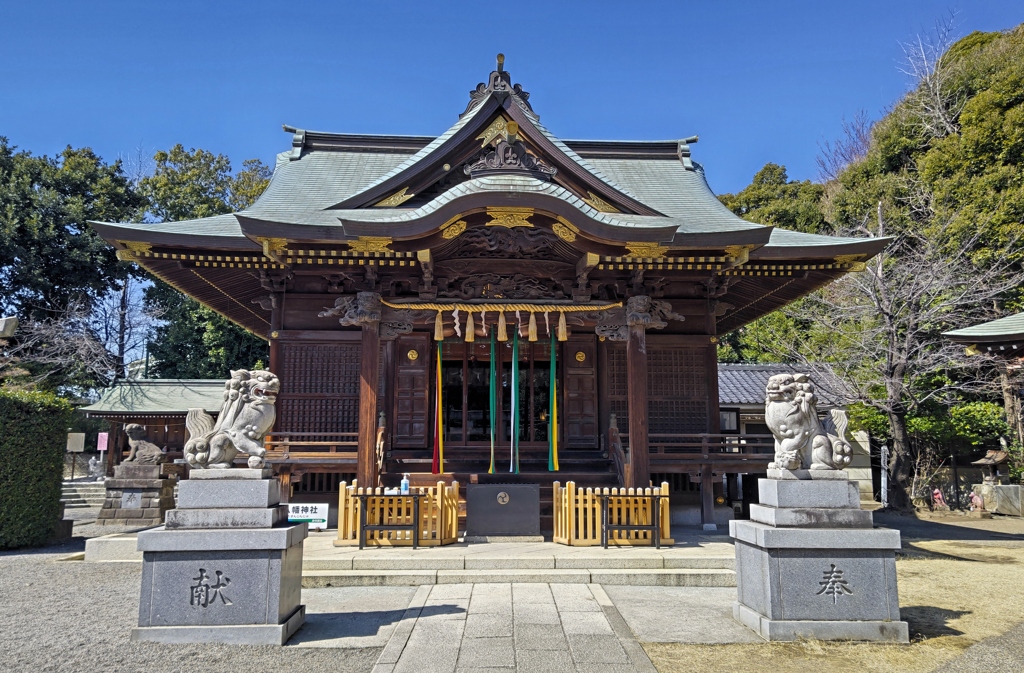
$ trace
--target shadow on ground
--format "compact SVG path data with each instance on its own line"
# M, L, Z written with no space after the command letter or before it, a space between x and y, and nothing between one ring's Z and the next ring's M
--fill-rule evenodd
M924 540L968 541L997 541L1005 543L1019 543L1024 546L1024 523L1014 518L982 520L953 517L946 519L920 519L911 515L901 515L890 512L876 511L874 515L874 522L876 526L901 530L903 539Z
M305 625L287 642L289 646L311 646L351 648L372 646L371 641L377 638L386 627L396 624L402 619L407 610L401 609L394 610L339 612L307 613ZM458 605L434 605L422 607L419 617L461 614L467 611ZM343 644L340 639L347 639Z
M950 622L972 613L968 611L951 610L933 606L900 606L900 617L907 622L912 636L920 635L926 638L933 638L943 636L962 636L964 632L948 626Z

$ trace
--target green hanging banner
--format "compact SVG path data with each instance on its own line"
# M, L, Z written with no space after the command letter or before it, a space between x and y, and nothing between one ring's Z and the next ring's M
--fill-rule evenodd
M510 464L510 473L519 473L518 433L519 409L519 393L518 389L519 383L519 324L513 332L512 347L511 390L511 410L510 417L511 421Z
M549 462L548 467L549 471L559 471L558 448L558 415L557 392L557 361L556 352L557 346L556 335L552 332L550 345L549 398Z
M491 329L490 340L489 406L490 444L490 465L488 470L488 474L495 474L495 448L497 401L497 361L499 357L496 346L496 338L495 331Z

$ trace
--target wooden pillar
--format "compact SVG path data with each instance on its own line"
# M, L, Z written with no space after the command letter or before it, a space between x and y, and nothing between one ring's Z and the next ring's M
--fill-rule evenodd
M628 327L627 356L626 361L627 371L629 453L629 461L625 486L635 488L648 487L650 479L648 435L648 420L646 332L643 325L634 323Z
M278 474L280 482L281 496L281 503L289 503L292 490L292 475L290 466L286 465L281 467L280 471Z
M706 317L706 327L709 337L706 355L707 407L708 411L707 424L707 433L714 435L720 434L720 414L717 359L717 349L718 345L716 319L714 314L711 310ZM713 470L710 462L701 465L701 517L704 530L717 530L714 520L714 511ZM708 443L707 440L702 448L702 454L705 459L710 459Z
M359 426L357 468L357 480L360 487L376 487L378 479L375 447L378 421L378 393L380 340L379 335L379 320L362 322Z
M711 464L701 464L701 510L702 526L704 530L718 530L714 520L714 502L713 473Z

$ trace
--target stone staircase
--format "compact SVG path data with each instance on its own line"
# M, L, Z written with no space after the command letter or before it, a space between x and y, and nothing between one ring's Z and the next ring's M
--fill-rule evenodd
M386 555L339 559L304 559L302 581L305 588L356 586L414 586L430 584L473 583L574 583L614 585L707 587L736 587L733 556L709 557L675 557L666 555L622 556L595 547L594 552L567 557L530 555L526 556L485 556L477 554L448 558L431 557L428 550L423 557Z
M67 508L102 507L106 491L103 481L93 482L77 482L64 481L62 485L62 493L61 500Z

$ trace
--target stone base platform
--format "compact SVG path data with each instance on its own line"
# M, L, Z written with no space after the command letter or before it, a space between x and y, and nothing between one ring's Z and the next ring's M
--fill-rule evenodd
M301 602L303 544L308 532L306 523L290 524L286 521L287 508L280 504L280 483L265 470L193 470L199 476L179 484L178 508L167 513L167 525L137 534L137 548L143 555L138 627L132 633L133 639L168 643L211 642L234 644L282 645L304 622L305 610Z
M737 600L733 609L735 619L771 642L803 639L908 642L908 626L900 619L894 551L901 548L899 531L873 528L871 512L860 509L858 486L846 480L844 471L802 471L768 470L770 478L758 480L759 504L751 505L751 521L731 521L730 532L736 544Z
M105 480L106 490L102 508L97 516L96 525L114 525L140 527L145 526L154 526L163 523L165 513L174 507L174 480L160 477L161 466L130 463L123 463L114 468L114 477Z
M280 625L222 625L212 628L205 626L173 626L137 627L132 629L131 640L138 642L153 642L169 644L214 643L237 645L283 645L305 622L305 605L301 605Z
M910 640L907 622L877 621L794 621L768 619L736 601L733 606L734 619L746 626L768 641L793 641L811 639L831 641L839 640L906 643Z

